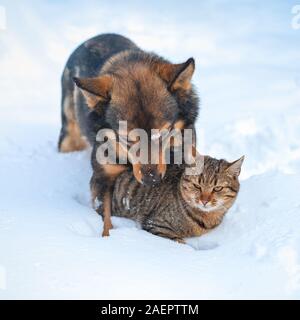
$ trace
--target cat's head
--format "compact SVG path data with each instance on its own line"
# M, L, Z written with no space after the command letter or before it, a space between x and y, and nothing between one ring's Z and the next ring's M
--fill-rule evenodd
M204 160L202 169L200 174L187 174L186 170L182 176L180 184L181 193L185 201L192 207L197 208L205 212L209 212L222 209L226 210L230 208L236 199L240 186L238 178L244 158L243 157L231 163L224 160L218 160L205 155L201 160Z

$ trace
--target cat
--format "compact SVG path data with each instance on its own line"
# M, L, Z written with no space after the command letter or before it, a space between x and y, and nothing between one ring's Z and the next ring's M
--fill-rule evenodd
M185 243L184 238L203 235L220 224L224 216L236 200L239 191L240 185L238 178L240 173L244 157L241 158L231 163L223 159L219 160L205 155L201 160L204 160L201 172L197 174L188 174L186 169L189 165L170 165L167 171L165 179L158 185L153 187L139 184L134 178L132 172L128 171L121 174L116 181L114 188L112 202L112 215L129 218L139 222L143 229L155 235L171 239L181 243Z

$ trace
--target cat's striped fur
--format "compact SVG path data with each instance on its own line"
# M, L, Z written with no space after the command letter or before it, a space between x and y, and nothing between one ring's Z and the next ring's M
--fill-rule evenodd
M187 175L184 166L172 165L169 166L164 180L158 185L153 187L139 184L135 179L132 172L128 171L119 176L115 184L113 195L112 207L113 215L123 217L130 218L141 223L142 228L156 235L183 242L185 237L200 236L220 224L225 214L233 204L237 196L239 189L239 183L238 178L244 157L232 163L222 160L218 160L205 155L203 169L201 174L195 175Z

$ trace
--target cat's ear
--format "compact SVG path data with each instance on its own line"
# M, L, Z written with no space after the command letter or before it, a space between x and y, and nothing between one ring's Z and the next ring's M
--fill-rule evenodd
M87 104L90 108L94 108L97 104L98 102L103 101L107 101L110 99L112 87L112 77L108 75L104 75L99 77L93 78L80 78L74 77L73 79L75 83L80 89L84 96L86 100Z
M200 175L203 171L204 166L205 156L200 154L193 145L191 151L192 152L187 152L185 155L185 164L186 162L185 170L185 174L188 175L192 175L196 176Z
M186 62L179 64L164 63L160 63L154 64L154 69L163 80L167 83L169 90L174 91L180 89L189 90L191 87L191 79L193 75L195 68L195 62L193 58L189 58Z
M230 175L238 177L239 176L241 171L241 167L243 163L245 156L242 156L242 157L235 161L229 164L228 168L226 170Z

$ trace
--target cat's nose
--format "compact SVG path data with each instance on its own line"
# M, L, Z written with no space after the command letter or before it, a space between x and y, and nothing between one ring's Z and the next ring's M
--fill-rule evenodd
M210 201L207 200L201 200L201 201L204 206Z

